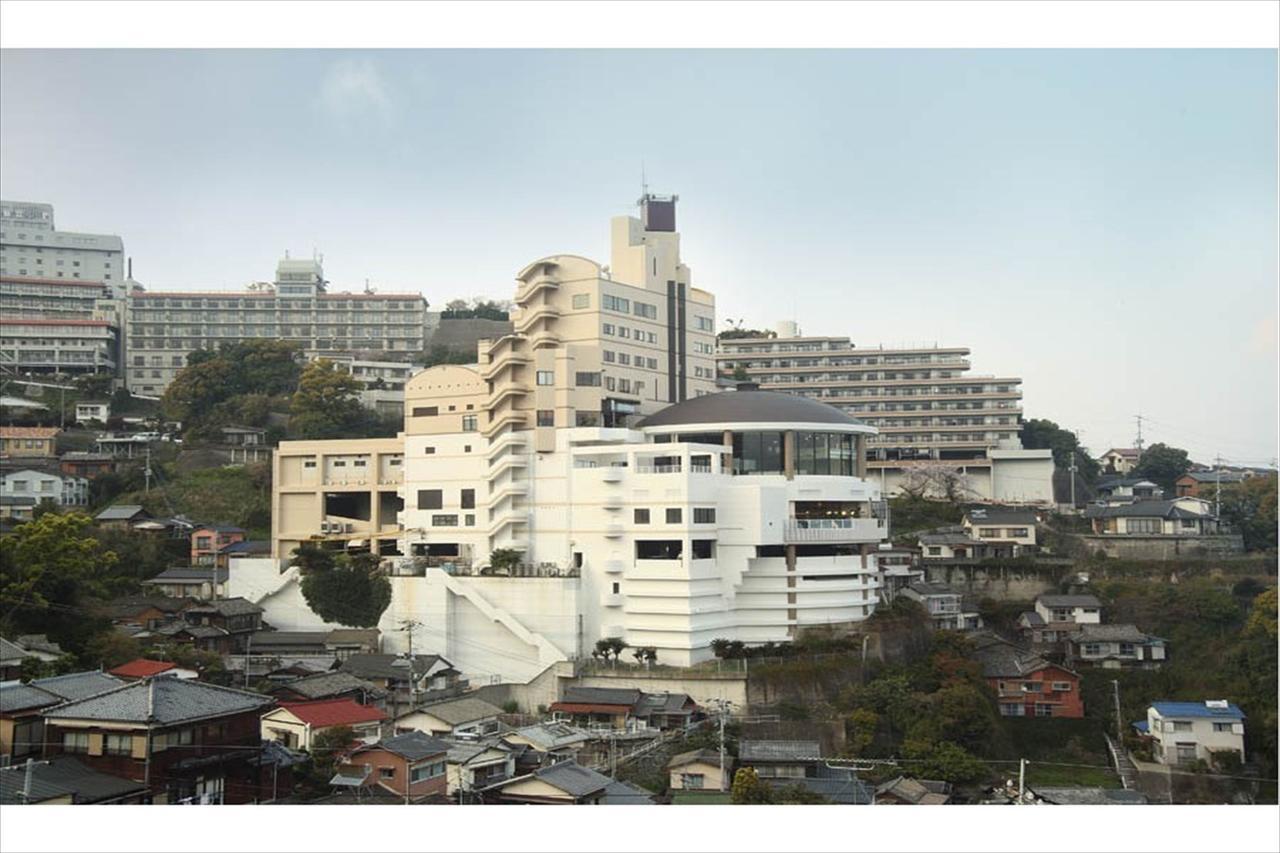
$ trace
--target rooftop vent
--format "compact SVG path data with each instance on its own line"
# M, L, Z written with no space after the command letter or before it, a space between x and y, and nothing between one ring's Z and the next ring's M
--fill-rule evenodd
M758 382L740 381L736 383L735 391L756 391L760 390Z
M1206 700L1205 703L1206 707L1212 709L1217 709L1226 710L1229 703L1225 700Z

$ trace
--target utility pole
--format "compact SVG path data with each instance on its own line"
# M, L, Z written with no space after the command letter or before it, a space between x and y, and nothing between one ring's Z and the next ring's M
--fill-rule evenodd
M1123 742L1123 726L1120 699L1118 680L1112 679L1116 719L1117 743L1117 750Z
M144 467L145 483L144 492L149 494L150 483L152 474L151 461L151 452L150 445L148 442L145 453L145 469Z
M1025 772L1027 761L1024 759L1019 759L1018 805L1025 805Z
M1071 505L1074 511L1076 504L1076 474L1077 468L1075 460L1075 451L1070 451L1070 463L1069 467L1070 481L1070 493Z
M1219 453L1215 458L1215 491L1214 514L1215 519L1219 518L1220 510L1221 474L1221 468L1222 458Z
M1143 449L1142 426L1142 422L1143 418L1141 414L1135 415L1137 426L1136 448L1139 452L1140 456Z
M723 793L726 787L725 770L725 759L726 755L725 742L725 722L727 702L722 699L719 703L719 760L720 782L720 789Z

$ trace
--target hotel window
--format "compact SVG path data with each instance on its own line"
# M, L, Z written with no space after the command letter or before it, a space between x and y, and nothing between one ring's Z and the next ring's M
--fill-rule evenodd
M624 352L619 352L617 355L617 363L624 365L630 365L631 361L631 358L629 354Z
M709 332L714 331L714 321L710 318L702 316L695 316L695 328L700 331Z
M695 507L693 511L693 523L698 524L716 523L716 511L714 507Z
M617 336L625 339L630 339L631 335L631 330L627 327L623 326L618 328L617 332Z
M630 313L630 300L605 293L602 297L602 307L606 310L614 311L622 313Z
M554 414L554 410L537 410L536 419L536 425L540 427L552 427L555 425Z
M580 387L597 387L601 385L601 376L599 372L577 372L575 375L575 384Z
M696 539L691 542L692 559L712 559L714 556L714 544L715 540L700 540Z
M647 508L636 508L633 512L633 520L635 524L646 524L650 523L650 510Z
M412 409L412 417L419 417L434 416L438 415L438 406L432 406L430 407L416 407Z
M471 432L477 430L477 416L473 414L474 415L463 415L461 421L461 427L463 432Z
M417 503L418 509L438 509L442 508L442 490L438 489L433 489L429 490L419 490Z
M572 298L572 307L575 309L585 309L590 307L590 294L586 293L582 293L580 294L574 294Z
M460 497L460 506L464 509L471 509L475 508L475 489L462 489Z
M466 514L464 517L464 526L470 527L474 527L476 522L476 516L473 514Z
M616 328L613 324L605 323L602 326L602 334L611 336L615 334Z
M682 522L682 508L667 508L665 511L665 519L667 524L678 524Z
M648 319L657 319L657 309L655 305L644 303L638 301L634 303L634 314Z
M536 384L540 386L549 386L554 385L554 372L549 370L538 370L536 373Z
M617 360L614 351L604 350L602 354L603 361L607 363L613 363Z
M454 514L438 514L432 516L432 527L454 527L458 526L458 515Z

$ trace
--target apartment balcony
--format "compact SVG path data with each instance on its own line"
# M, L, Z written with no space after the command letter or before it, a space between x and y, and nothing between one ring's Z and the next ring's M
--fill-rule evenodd
M625 561L618 559L609 559L604 561L603 568L606 573L613 574L617 574L622 573L625 569L626 565Z
M789 519L784 529L783 542L789 544L813 544L878 541L887 537L888 533L887 520L882 518L847 518L845 519Z
M608 538L621 538L625 532L625 528L620 524L608 524L604 529L605 536Z
M519 349L511 348L505 348L488 363L481 368L481 377L487 380L492 378L499 373L509 367L527 365L530 361L529 355Z
M543 272L517 289L516 302L521 305L544 290L549 291L558 290L560 286L560 281Z
M490 396L489 403L490 406L496 407L506 400L527 394L529 390L526 384L512 380L505 382L494 389Z
M561 311L557 306L545 303L526 306L515 326L518 333L526 333L538 323L544 321L553 321L561 317Z
M507 428L519 429L525 426L527 417L525 412L511 410L494 416L492 421L485 427L482 433L485 437L492 437Z
M621 483L624 477L626 469L621 466L609 466L602 469L601 480L606 483Z
M605 510L612 511L618 511L624 508L624 502L621 496L613 495L604 498L601 505Z

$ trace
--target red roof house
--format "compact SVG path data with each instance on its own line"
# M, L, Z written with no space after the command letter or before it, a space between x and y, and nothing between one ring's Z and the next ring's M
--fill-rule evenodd
M355 740L371 743L379 739L383 723L388 719L386 713L376 707L360 704L349 698L340 698L303 702L284 702L261 717L261 735L264 740L276 741L291 749L310 749L312 740L316 734L334 728L346 726L351 728Z
M178 667L175 663L166 661L157 661L139 658L121 665L109 670L109 674L128 680L138 680L161 675L192 679L198 677L198 673L192 670Z

